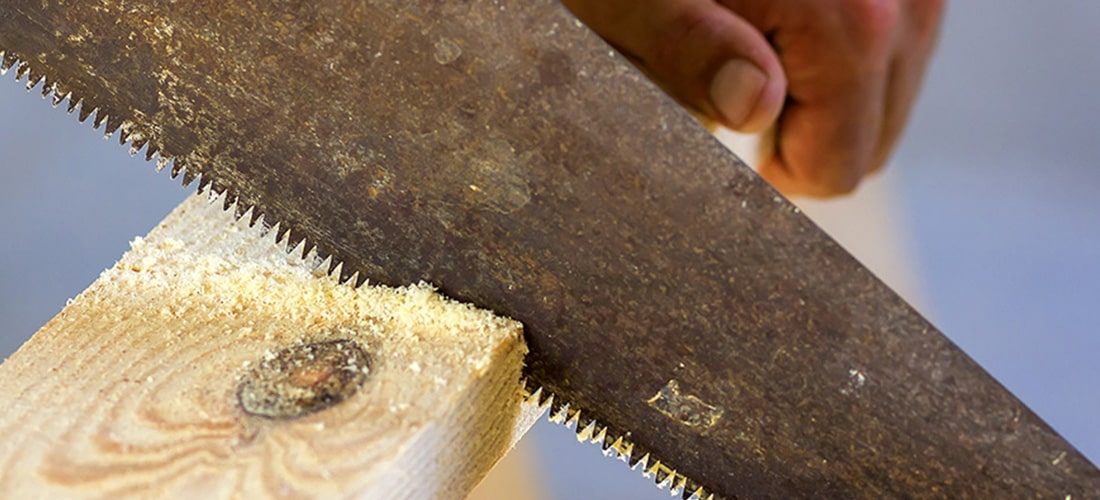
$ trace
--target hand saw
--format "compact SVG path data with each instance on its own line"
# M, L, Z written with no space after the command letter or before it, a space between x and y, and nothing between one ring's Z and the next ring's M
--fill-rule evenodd
M456 2L360 0L254 2L246 0L4 0L0 5L0 66L88 118L162 167L253 209L249 214L338 263L334 268L344 279L399 284L428 280L447 294L523 321L531 351L525 375L586 433L688 497L1086 497L1100 491L1100 471L704 131L681 109L553 0Z

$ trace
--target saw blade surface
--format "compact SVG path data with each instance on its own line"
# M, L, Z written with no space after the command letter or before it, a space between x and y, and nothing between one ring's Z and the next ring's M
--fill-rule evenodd
M569 404L561 410L607 447L645 458L648 470L689 494L707 491L723 497L1067 497L1100 490L1100 473L1080 454L725 149L664 94L552 0L274 2L182 0L5 0L0 6L0 43L5 65L77 109L151 158L221 193L338 263L343 277L398 285L426 280L447 294L523 321L531 351L526 372L532 381Z

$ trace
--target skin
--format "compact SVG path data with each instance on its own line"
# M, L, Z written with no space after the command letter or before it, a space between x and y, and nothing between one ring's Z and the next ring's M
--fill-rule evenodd
M761 175L785 194L823 197L852 192L864 177L883 167L906 122L934 47L946 0L563 0L579 18L636 61L653 78L681 102L722 125L743 132L759 132L773 127L774 139L771 154L759 165Z

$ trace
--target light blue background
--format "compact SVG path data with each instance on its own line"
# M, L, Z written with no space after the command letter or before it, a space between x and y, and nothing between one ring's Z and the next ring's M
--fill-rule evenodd
M1100 1L959 0L951 3L939 53L893 170L918 270L930 307L927 313L947 334L1095 462L1100 460L1100 300L1100 55ZM147 231L188 193L140 160L128 158L124 150L35 96L26 94L9 73L0 83L0 353L10 353L127 249L127 241ZM578 445L563 427L540 424L532 435L539 445L545 485L555 498L668 498L622 464L603 458L596 447Z

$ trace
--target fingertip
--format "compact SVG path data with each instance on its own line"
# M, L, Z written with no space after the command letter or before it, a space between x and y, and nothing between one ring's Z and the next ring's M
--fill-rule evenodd
M768 81L758 101L753 115L737 131L745 133L758 133L772 127L776 124L783 109L787 95L787 84L785 76L781 71L770 72Z
M752 133L764 130L775 122L780 113L786 92L786 83L782 75L771 75L754 63L742 58L734 58L723 63L713 77L709 88L710 98L714 109L719 113L724 124L735 131L746 133Z
M759 68L750 62L739 58L726 61L718 70L711 81L709 92L712 103L715 109L729 126L736 130L742 130L757 113L756 109L767 84L767 75Z
M634 0L562 0L577 16L645 68L647 74L681 103L731 129L747 133L763 130L776 121L785 100L787 82L778 55L760 29L722 3L710 0L684 0L641 2Z

